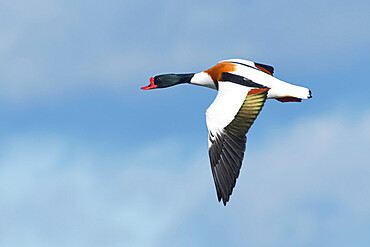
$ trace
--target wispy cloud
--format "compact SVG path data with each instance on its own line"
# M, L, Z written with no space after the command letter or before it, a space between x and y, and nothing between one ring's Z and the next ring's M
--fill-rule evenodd
M0 45L0 93L3 99L15 102L26 102L46 97L55 100L75 90L82 91L86 88L103 86L107 88L123 88L143 80L156 73L172 71L196 71L204 69L222 59L237 57L247 58L279 64L281 67L293 65L303 67L309 65L311 71L327 69L327 64L341 60L355 59L366 51L370 35L364 31L363 23L368 23L367 2L336 4L318 2L307 5L303 3L291 1L275 2L243 2L227 5L222 2L167 2L153 3L149 1L140 1L133 3L114 1L109 4L92 3L88 0L74 4L67 2L38 0L30 1L18 0L2 4L0 29L5 39ZM31 5L34 11L29 11Z
M258 153L251 155L247 160L248 168L244 169L239 185L240 193L235 195L236 207L243 215L240 221L245 220L245 228L249 230L246 239L254 241L260 245L272 246L276 243L284 243L287 233L292 236L289 246L303 245L323 241L325 234L333 234L348 231L352 228L362 227L370 216L370 201L366 195L366 188L370 185L367 178L370 173L370 168L364 161L370 158L367 151L370 131L369 113L362 115L353 114L321 116L303 120L284 135L279 134L271 137L270 143L260 149ZM334 238L326 240L335 242ZM259 222L254 226L252 222ZM365 236L360 237L365 241ZM267 239L261 236L269 236Z
M217 242L238 240L239 244L252 244L256 246L304 246L325 241L330 244L341 238L347 244L345 237L340 235L344 231L351 233L355 229L368 227L370 202L367 192L370 169L364 161L370 159L367 150L370 133L370 116L368 112L361 114L334 114L326 116L311 116L270 137L268 142L257 150L247 150L245 162L231 201L226 208L217 202L205 150L182 158L182 146L176 141L157 140L134 151L120 153L108 146L102 149L72 138L38 135L12 137L2 142L0 152L0 200L0 243L6 246L17 246L27 244L31 246L79 246L83 245L96 246L106 245L113 246L169 246L174 243L184 247L191 236L194 241L207 242L212 231ZM366 236L359 232L358 237L364 241ZM325 238L326 234L335 235L335 239ZM290 244L285 242L289 234Z
M204 184L208 169L198 170L199 161L196 156L190 167L185 163L167 164L178 151L171 141L145 147L132 153L125 153L118 156L114 153L81 147L86 145L75 140L49 136L12 137L1 144L0 186L1 204L0 243L5 246L18 246L26 244L30 246L82 246L99 246L103 245L118 246L155 246L170 226L187 213L209 187ZM178 166L182 168L183 172L179 172Z

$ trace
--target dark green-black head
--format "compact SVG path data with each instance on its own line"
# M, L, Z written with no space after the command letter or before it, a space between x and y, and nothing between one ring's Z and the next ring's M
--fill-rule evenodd
M150 78L150 84L145 87L140 88L144 90L145 90L157 88L164 88L176 85L182 83L190 83L191 80L194 74L195 73L192 73L188 74L168 74L160 75L153 77Z

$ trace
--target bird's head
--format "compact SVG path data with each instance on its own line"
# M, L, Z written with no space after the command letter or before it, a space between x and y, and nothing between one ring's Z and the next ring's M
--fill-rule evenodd
M191 79L192 78L194 74L190 74L168 74L160 75L153 77L150 78L150 84L147 86L141 88L141 89L146 90L158 88L164 88L168 87L182 83L190 83Z

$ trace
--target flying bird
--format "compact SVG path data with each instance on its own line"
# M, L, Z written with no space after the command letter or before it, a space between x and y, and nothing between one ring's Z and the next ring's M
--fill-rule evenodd
M274 68L271 66L241 59L231 59L222 61L210 69L198 73L178 74L167 74L159 75L150 78L150 85L141 88L145 90L170 87L178 84L187 83L206 87L218 90L218 93L214 101L209 107L206 112L206 120L208 131L208 144L211 169L219 203L222 199L224 206L228 202L236 183L240 170L246 147L246 135L263 107L266 99L275 99L281 102L301 102L301 100L311 98L311 91L306 88L290 84L273 77Z

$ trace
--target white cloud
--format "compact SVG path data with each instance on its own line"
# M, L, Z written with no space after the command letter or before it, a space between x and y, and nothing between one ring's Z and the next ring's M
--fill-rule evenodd
M174 141L154 141L135 151L118 154L110 146L102 150L69 137L39 135L14 137L3 140L0 146L0 243L5 246L82 246L86 245L93 246L164 246L173 244L186 245L188 239L208 242L209 232L215 230L213 236L217 242L236 240L242 245L267 246L294 246L305 245L314 241L324 241L324 234L339 234L349 227L347 234L354 234L350 228L367 228L370 216L370 202L367 192L370 172L368 147L370 134L370 114L337 114L316 116L301 120L272 136L266 137L266 144L257 150L247 150L246 157L238 183L230 202L226 208L217 202L208 163L206 150L182 158L185 147ZM198 220L197 214L205 215ZM286 244L287 236L291 241Z
M370 38L363 25L370 20L367 14L368 2L359 4L349 3L336 4L319 2L307 4L295 1L244 2L227 5L219 1L210 3L202 2L152 3L148 1L129 3L113 2L109 5L89 2L82 2L77 5L56 1L46 1L42 0L26 1L18 0L5 2L2 6L0 28L4 38L0 45L0 93L3 99L13 102L25 102L46 98L55 100L64 96L73 90L81 90L102 85L107 88L125 87L159 72L172 71L198 71L212 65L219 60L234 57L248 58L288 67L292 65L302 67L309 65L311 73L328 69L327 64L362 57Z
M370 156L367 150L369 145L370 128L369 113L362 115L347 113L342 115L334 115L318 116L314 118L303 119L290 130L287 129L273 136L266 137L268 143L256 153L247 153L246 167L244 167L238 186L237 192L231 200L235 200L235 210L241 213L238 223L245 222L244 228L247 232L244 239L252 242L259 246L273 246L277 243L284 243L288 234L290 241L286 246L299 246L318 241L324 241L324 235L331 233L337 234L347 230L349 235L353 234L350 229L357 227L364 227L370 217L370 198L366 196L369 183L370 168L368 164Z
M184 163L168 164L179 151L173 142L156 142L132 153L127 152L120 156L89 148L82 148L86 145L75 140L57 137L43 136L20 136L4 141L1 146L0 171L0 195L1 199L0 210L0 243L5 246L19 246L27 244L29 246L100 246L104 245L113 246L146 246L155 246L171 225L188 212L208 187L204 185L204 177L208 175L206 167L200 173L197 168L199 162L197 157L188 160L194 165L189 167ZM186 166L180 174L177 166ZM198 191L194 186L203 188Z

